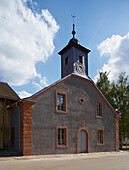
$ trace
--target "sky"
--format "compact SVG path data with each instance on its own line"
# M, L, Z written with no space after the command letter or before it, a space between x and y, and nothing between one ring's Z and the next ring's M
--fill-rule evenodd
M72 27L73 21L71 15L76 15L75 22L75 27L76 33L75 37L79 40L80 44L86 48L90 49L88 65L89 65L89 76L96 82L99 75L99 71L105 71L110 72L109 77L109 81L116 81L120 72L126 72L126 75L129 75L129 0L56 0L0 0L0 81L7 82L21 98L27 97L35 93L45 87L61 79L61 58L57 53L64 48L72 37Z

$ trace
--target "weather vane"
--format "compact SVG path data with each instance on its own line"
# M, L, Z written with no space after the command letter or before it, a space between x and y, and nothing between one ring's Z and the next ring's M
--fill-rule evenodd
M73 20L73 24L74 24L76 15L74 14L75 15L71 15Z

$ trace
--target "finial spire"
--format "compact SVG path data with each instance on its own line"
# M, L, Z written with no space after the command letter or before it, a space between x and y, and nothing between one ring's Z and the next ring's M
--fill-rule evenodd
M73 29L72 33L73 35L73 39L75 39L75 35L76 33L74 29L75 25L73 23Z
M74 19L76 16L75 15L71 15L73 20L73 29L72 33L73 35L73 39L75 39L75 35L76 33L74 29L75 28Z

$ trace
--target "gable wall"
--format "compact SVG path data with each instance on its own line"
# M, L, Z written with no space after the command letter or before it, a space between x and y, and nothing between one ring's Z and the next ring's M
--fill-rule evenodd
M71 77L60 84L59 84L50 90L46 92L34 100L36 103L32 107L32 154L50 154L73 153L77 153L77 132L81 127L81 121L85 121L85 128L88 130L89 134L90 152L105 151L115 151L115 122L114 115L95 89L91 84ZM68 130L68 148L56 148L56 126L67 126ZM67 113L65 114L56 112L56 91L64 92L67 93ZM104 118L96 118L96 110L95 106L97 100L103 102L103 112ZM97 146L97 129L104 129L104 146ZM85 103L81 104L79 101L80 97L85 98Z

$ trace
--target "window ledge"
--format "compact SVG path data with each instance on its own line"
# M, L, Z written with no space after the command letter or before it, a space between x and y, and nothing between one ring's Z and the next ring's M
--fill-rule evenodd
M103 116L96 116L96 118L103 118Z
M67 111L56 110L57 113L62 113L67 114Z
M58 145L55 147L60 148L68 148L68 145L62 146Z
M102 146L105 144L101 144L97 143L97 145Z

